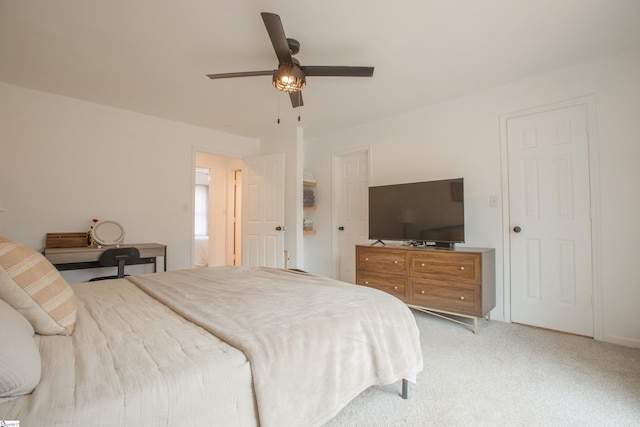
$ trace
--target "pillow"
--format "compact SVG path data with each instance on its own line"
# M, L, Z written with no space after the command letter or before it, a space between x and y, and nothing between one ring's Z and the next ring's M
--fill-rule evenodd
M0 342L2 346L0 353L0 403L15 397L31 393L40 381L41 375L41 363L40 354L34 338L34 330L30 323L19 313L4 301L0 299Z
M77 305L76 297L68 283L43 255L31 248L18 242L0 237L0 297L26 318L32 325L36 333L43 335L71 335L75 324Z

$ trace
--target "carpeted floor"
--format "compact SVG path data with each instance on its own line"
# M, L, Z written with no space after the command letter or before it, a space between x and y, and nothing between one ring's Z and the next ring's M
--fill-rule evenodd
M640 350L596 341L590 339L501 322L481 320L477 336L465 327L413 310L421 333L421 343L426 367L417 379L417 384L410 384L408 401L400 398L400 383L370 388L357 397L324 427L458 426L640 426Z

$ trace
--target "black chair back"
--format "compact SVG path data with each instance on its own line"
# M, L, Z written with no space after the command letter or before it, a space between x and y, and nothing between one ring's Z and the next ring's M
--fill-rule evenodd
M123 247L119 248L111 248L104 251L99 258L99 262L100 266L107 267L117 266L118 268L116 276L101 277L92 279L92 281L97 280L116 278L121 278L125 277L124 271L125 265L137 264L140 259L140 254L138 249L134 247Z

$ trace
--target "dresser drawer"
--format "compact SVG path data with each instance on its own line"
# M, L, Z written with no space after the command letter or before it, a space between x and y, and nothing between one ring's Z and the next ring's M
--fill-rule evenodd
M360 271L357 273L356 282L357 284L374 288L384 291L406 302L408 301L408 288L407 283L409 279L405 276L396 276L374 272Z
M373 271L391 274L399 274L406 275L408 271L406 260L406 251L402 250L398 250L381 248L377 248L357 247L357 270Z
M416 277L459 282L473 284L480 284L482 280L481 263L481 254L464 253L431 252L427 254L415 253L410 254L409 259L410 275Z
M482 316L480 288L474 285L467 285L456 283L445 283L438 281L416 279L412 279L411 284L412 293L410 297L410 304L452 312L473 316Z

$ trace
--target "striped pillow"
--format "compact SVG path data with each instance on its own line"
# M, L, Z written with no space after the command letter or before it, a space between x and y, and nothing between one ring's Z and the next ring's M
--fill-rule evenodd
M71 335L75 324L77 307L76 297L68 283L44 256L26 245L4 238L0 236L0 297L8 303L30 321L36 333L43 335Z

